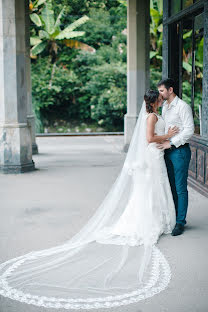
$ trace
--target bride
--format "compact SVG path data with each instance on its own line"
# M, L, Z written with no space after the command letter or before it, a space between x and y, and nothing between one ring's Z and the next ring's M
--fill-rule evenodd
M155 246L160 235L171 233L175 223L175 210L165 164L163 152L156 147L156 143L166 140L178 133L176 128L169 129L168 134L164 133L165 126L162 118L157 111L162 103L162 98L158 91L148 90L144 96L144 101L134 131L122 170L106 196L96 212L82 229L73 237L60 246L38 251L34 251L0 264L0 295L25 303L48 308L82 309L107 308L133 303L152 296L164 289L169 282L171 275L168 263L161 251Z

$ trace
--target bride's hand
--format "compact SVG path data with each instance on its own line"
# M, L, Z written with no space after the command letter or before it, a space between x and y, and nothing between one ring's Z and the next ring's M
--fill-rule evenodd
M170 138L177 134L179 132L179 128L175 126L173 127L169 127L168 132L168 138Z

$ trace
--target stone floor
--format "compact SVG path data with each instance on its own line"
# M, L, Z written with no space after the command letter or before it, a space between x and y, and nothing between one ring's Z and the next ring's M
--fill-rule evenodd
M99 206L115 180L122 167L126 154L122 153L123 141L123 136L109 136L77 137L45 137L37 138L40 155L33 156L37 170L33 172L20 175L0 175L0 207L1 211L0 226L0 263L31 251L47 248L63 243L76 233L87 221ZM172 280L166 289L158 295L138 303L109 310L114 312L208 312L208 272L207 268L208 248L208 199L204 197L190 188L189 193L190 202L186 230L184 234L178 237L162 236L159 241L158 245L170 263L172 274ZM43 309L0 297L0 312L47 312L58 311L63 312L63 310ZM101 312L108 311L103 309Z

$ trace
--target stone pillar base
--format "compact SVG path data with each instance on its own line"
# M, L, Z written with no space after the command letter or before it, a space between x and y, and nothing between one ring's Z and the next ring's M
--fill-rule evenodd
M29 171L35 170L34 163L32 159L32 150L31 137L30 130L27 123L13 123L9 124L5 123L0 125L0 170L4 173L21 173Z
M16 174L28 172L33 171L35 170L35 166L33 160L31 163L20 165L6 165L0 166L0 172L4 173L5 174Z
M128 152L128 150L130 143L134 130L137 120L138 116L134 116L126 114L125 113L124 120L124 143L123 152Z

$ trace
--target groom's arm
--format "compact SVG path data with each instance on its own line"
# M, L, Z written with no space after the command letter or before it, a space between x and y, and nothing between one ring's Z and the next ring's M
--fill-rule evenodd
M194 133L194 122L191 108L188 104L183 101L183 102L180 103L179 111L179 115L182 123L183 125L183 130L176 135L176 136L171 138L171 140L172 144L179 148L180 145L184 145L191 137Z

